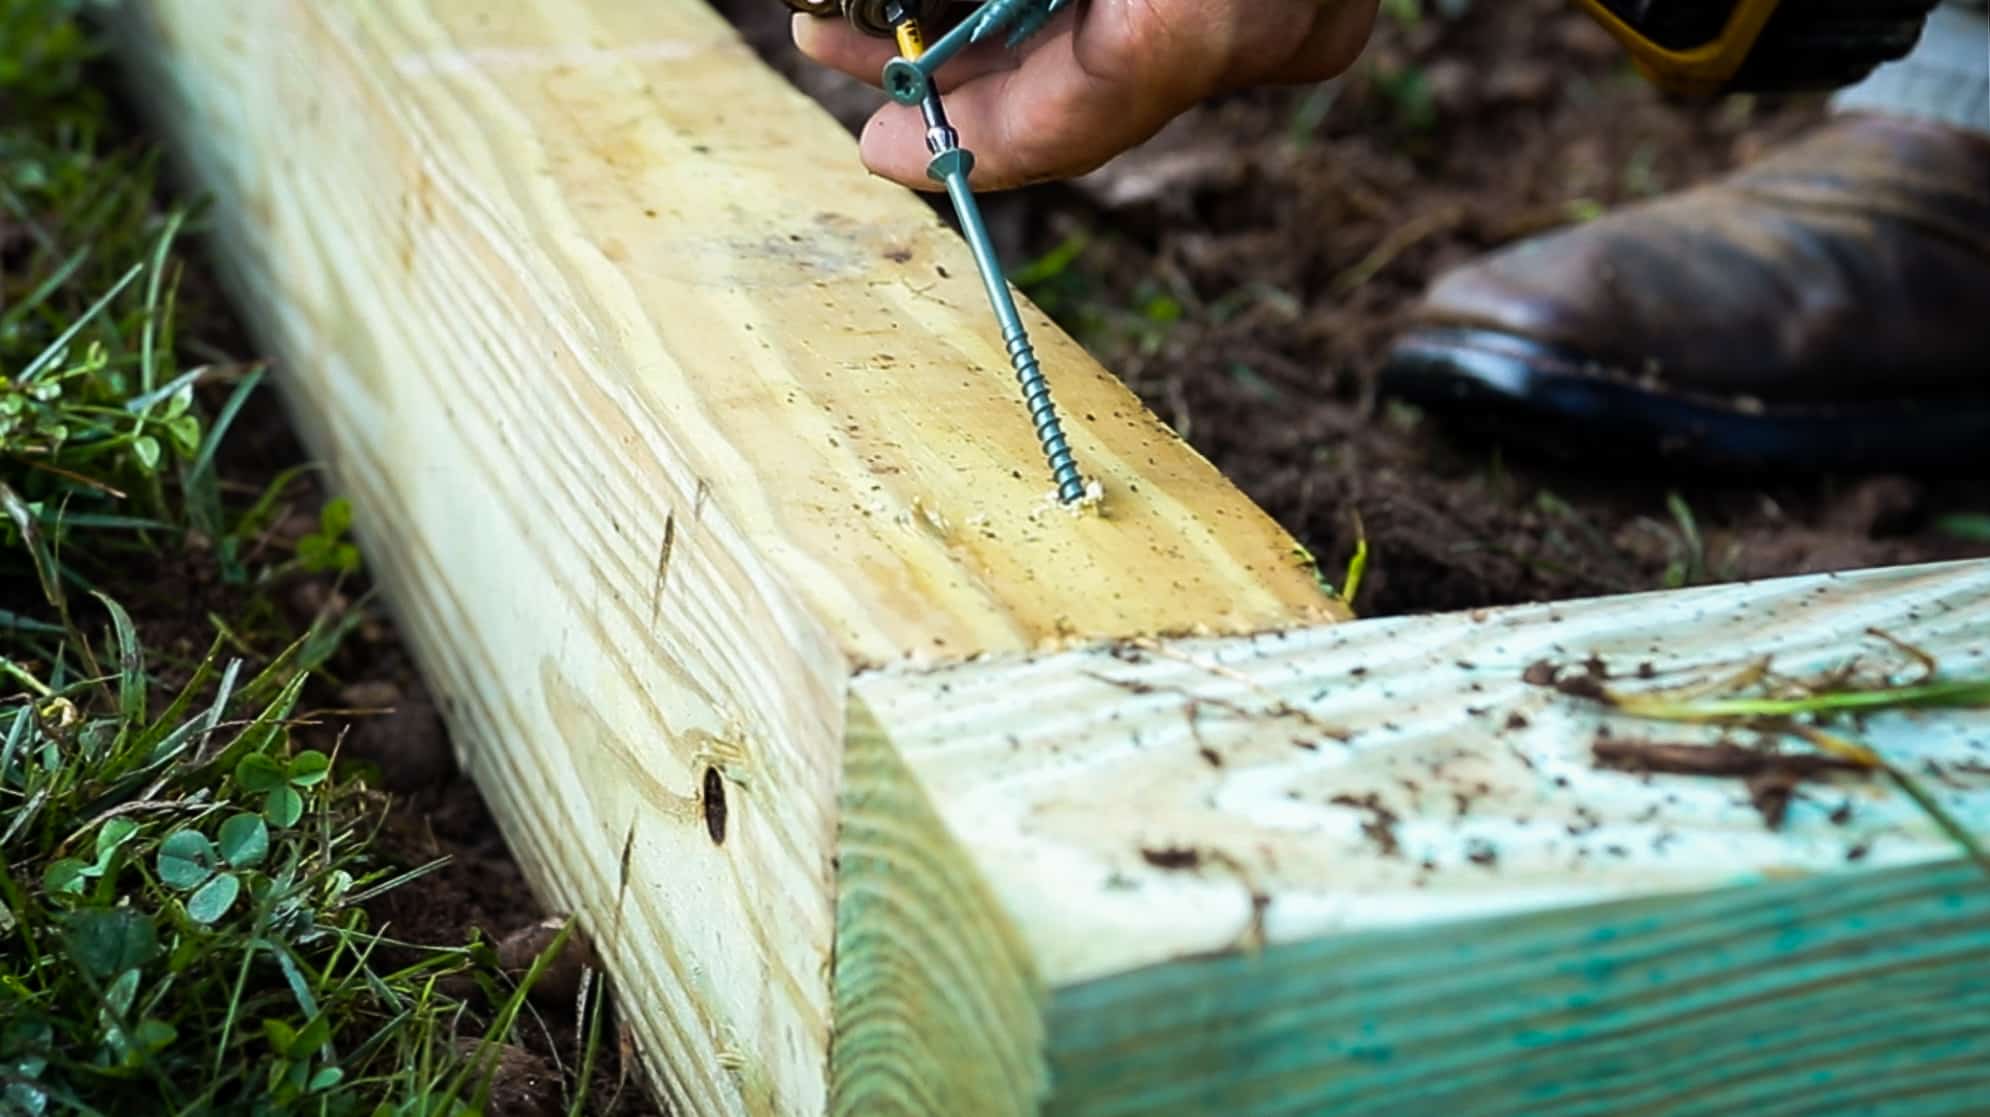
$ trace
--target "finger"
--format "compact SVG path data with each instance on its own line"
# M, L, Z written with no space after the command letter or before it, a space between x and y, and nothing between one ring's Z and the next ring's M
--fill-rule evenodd
M1100 79L1076 63L1070 31L1045 41L1016 68L984 74L944 92L947 116L976 161L969 180L976 189L997 190L1083 174L1151 136L1194 100L1140 84ZM861 136L860 149L866 166L876 174L918 189L938 189L924 173L928 159L922 119L916 107L889 105L874 115Z
M916 190L937 190L943 188L925 174L925 167L931 156L924 143L924 125L918 108L889 102L877 110L865 125L859 140L860 156L868 171ZM963 137L963 146L973 147Z
M863 34L840 17L818 17L796 12L791 21L791 33L794 44L801 53L816 63L877 85L883 66L897 53L895 45L890 41Z
M880 85L883 66L898 54L895 42L865 34L841 18L815 17L796 12L790 26L796 48L817 64L845 73L875 87ZM1018 65L1014 52L1005 49L1001 43L993 40L968 46L946 62L944 70L948 83L963 83L981 75Z
M1334 78L1345 72L1360 55L1372 32L1374 10L1372 6L1357 9L1366 17L1351 19L1324 8L1315 17L1309 31L1285 62L1271 71L1263 80L1276 84L1305 84Z

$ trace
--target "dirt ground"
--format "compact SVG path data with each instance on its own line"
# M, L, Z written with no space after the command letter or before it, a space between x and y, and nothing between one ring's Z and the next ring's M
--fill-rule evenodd
M1769 486L1602 473L1457 439L1421 416L1374 401L1371 374L1403 308L1437 272L1517 236L1712 175L1815 120L1818 105L1733 103L1685 110L1665 105L1624 67L1615 47L1562 0L1480 3L1460 22L1383 23L1368 57L1344 82L1237 97L1193 113L1144 152L1080 183L1037 188L987 200L1011 265L1035 261L1030 289L1159 412L1338 573L1352 550L1357 514L1373 552L1359 608L1371 615L1559 598L1709 580L1880 565L1990 551L1936 530L1939 515L1984 511L1981 482L1895 477L1818 478ZM444 729L390 623L352 587L306 578L284 592L298 619L324 606L370 610L313 706L384 711L360 718L343 750L383 766L391 845L410 865L448 854L450 867L384 899L376 913L411 940L459 944L474 929L499 942L533 924L521 876L470 783L454 769ZM853 127L879 102L875 93L802 65L787 44L787 11L777 0L727 0L766 55ZM227 591L210 570L190 569L148 605L134 584L130 604L154 637L179 629L190 654L206 644L206 614ZM233 453L262 477L302 457L277 409L264 400L241 424ZM523 1029L519 1082L576 1053L571 1007L541 1006L549 1026ZM611 1109L622 1061L611 1038L589 1114L655 1113L632 1079ZM562 1112L556 1092L519 1086L493 1110L502 1117ZM309 527L310 500L296 508L299 532Z
M984 198L1011 275L1186 438L1338 574L1353 551L1357 520L1369 538L1370 564L1356 607L1365 615L1391 615L1988 554L1990 543L1944 534L1942 517L1990 511L1982 478L1814 477L1791 480L1668 477L1634 466L1554 462L1531 446L1484 444L1374 395L1374 373L1405 309L1437 274L1505 242L1709 178L1804 130L1823 110L1818 98L1671 106L1629 69L1613 40L1565 0L1470 3L1463 18L1401 22L1384 13L1365 59L1335 84L1234 96L1190 114L1142 149L1081 181ZM780 0L726 0L722 3L764 56L854 130L882 95L797 57ZM1426 13L1468 5L1423 3Z

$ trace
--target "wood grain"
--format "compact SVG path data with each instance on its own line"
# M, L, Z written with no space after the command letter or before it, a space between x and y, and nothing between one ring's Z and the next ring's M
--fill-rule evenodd
M840 128L757 61L723 20L696 0L408 0L331 4L289 0L162 0L124 5L124 45L193 185L211 195L215 253L267 351L310 447L356 504L358 532L476 777L547 904L577 912L605 949L660 1090L681 1113L819 1113L827 1103L834 832L847 676L855 665L943 660L1145 632L1237 632L1341 617L1287 536L1038 313L1029 314L1075 448L1105 489L1104 515L1072 516L1046 499L1050 486L965 246L919 200L865 173Z
M1103 979L1059 991L1049 1014L1056 1096L1043 1112L1091 1117L1183 1113L1289 1117L1467 1113L1473 1117L1724 1117L1734 1114L1882 1114L1961 1117L1980 1112L1990 1084L1981 1056L1990 1021L1990 887L1979 868L1944 862L1548 910L1528 915L1329 936Z
M1038 1112L1050 1088L1043 1012L1047 998L1032 959L966 856L867 708L853 701L839 832L835 1028L831 1112L838 1117L918 1117L929 1113L959 1117L1027 1117Z
M1740 781L1602 770L1591 753L1595 740L1713 741L1714 731L1644 722L1526 680L1530 664L1599 661L1633 687L1711 677L1765 655L1790 676L1820 675L1855 660L1911 676L1920 667L1872 629L1924 649L1955 675L1990 674L1990 564L1975 562L1432 617L1398 618L1232 639L1124 642L1051 655L860 675L852 692L885 731L948 837L920 842L968 858L1049 994L1050 1113L1727 1113L1750 1090L1803 1092L1809 1075L1833 1073L1832 1098L1866 1088L1841 1077L1937 1064L1936 1054L1990 1023L1982 956L1990 947L1990 885L1915 805L1881 781L1841 776L1801 788L1780 829L1769 830ZM1990 709L1874 715L1852 732L1922 778L1945 809L1990 835ZM1894 1112L1961 1112L1959 1098L1990 1096L1990 1073L1948 1068L1916 1102L1910 1078L1874 1088ZM1643 1047L1673 1071L1695 1045L1764 1062L1759 1076L1725 1065L1677 1080L1637 1057ZM918 860L897 864L903 892L931 891ZM1869 1010L1898 1029L1865 1035L1852 1017ZM1932 989L1946 1009L1914 1008ZM921 956L946 948L907 942Z
M1049 482L964 245L911 194L869 177L830 118L762 66L726 23L698 2L402 0L392 4L256 6L205 5L176 41L230 68L211 77L218 113L229 90L258 92L240 123L270 159L240 171L220 192L278 252L296 252L332 273L293 299L330 336L426 333L453 339L479 366L423 373L512 439L578 518L622 495L641 512L643 590L653 590L664 515L687 525L702 490L704 533L730 532L846 655L862 662L949 657L1129 631L1244 631L1334 614L1283 532L1039 313L1031 318L1078 451L1106 489L1106 515L1073 517L1045 501ZM411 373L374 354L348 367L345 410L391 406Z
M1035 312L1029 313L1080 456L1107 489L1103 517L1056 510L964 248L919 201L862 173L846 138L694 0L128 1L123 44L192 181L213 194L213 246L312 447L356 502L361 538L473 772L546 904L577 913L604 953L658 1093L683 1114L1376 1113L1632 1113L1963 1112L1990 1089L1972 1040L1986 1028L1984 889L1922 815L1883 786L1840 776L1804 789L1772 832L1734 782L1598 770L1590 746L1652 730L1523 678L1538 659L1687 674L1768 654L1793 674L1896 654L1874 627L1978 673L1990 655L1990 567L1962 564L1449 616L1344 624L1290 539ZM1972 828L1990 822L1990 713L1873 716L1860 735L1911 768Z

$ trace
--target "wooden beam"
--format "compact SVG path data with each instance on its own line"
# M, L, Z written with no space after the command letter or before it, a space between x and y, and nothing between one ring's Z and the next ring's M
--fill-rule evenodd
M1055 509L965 249L917 200L860 172L847 139L694 0L127 1L124 46L192 178L215 196L214 246L313 447L356 501L363 540L477 779L546 902L578 912L606 958L658 1091L685 1114L1440 1113L1634 1113L1684 1083L1694 1112L1777 1112L1888 1100L1893 1112L1934 1113L1990 1088L1966 1044L1990 1022L1980 983L1990 895L1922 816L1874 784L1846 781L1794 801L1783 829L1768 831L1732 783L1596 771L1593 738L1650 731L1522 678L1537 658L1692 668L1771 652L1792 673L1835 664L1875 625L1963 670L1984 666L1990 566L1969 564L1446 617L1344 624L1290 539L1035 312L1028 312L1080 454L1107 491L1103 516ZM1876 716L1862 732L1891 755L1936 764L1935 793L1972 826L1990 819L1977 753L1990 738L1984 713Z
M135 0L123 7L123 45L193 184L213 196L214 249L234 295L269 351L307 442L357 504L358 532L478 782L547 902L580 912L607 955L661 1088L684 1113L813 1113L827 1105L836 805L849 677L864 666L945 661L1140 634L1245 632L1344 616L1289 537L1037 311L1026 312L1077 453L1105 490L1100 511L1074 516L1057 505L967 248L919 199L864 172L848 139L823 112L761 64L727 23L696 0L416 0L329 4L298 0Z
M1866 777L1805 783L1772 830L1740 780L1628 773L1598 765L1597 741L1711 744L1719 732L1634 718L1539 683L1543 665L1601 663L1633 688L1718 678L1763 657L1793 679L1834 673L1854 662L1916 676L1920 664L1879 634L1916 646L1953 674L1990 678L1990 563L1973 562L1213 639L1126 642L924 670L874 670L855 679L839 883L837 1113L1418 1114L1500 1117L1641 1113L1965 1113L1990 1095L1979 1039L1990 1031L1990 881L1912 800ZM1990 708L1875 715L1852 732L1924 782L1944 809L1978 834L1990 835Z

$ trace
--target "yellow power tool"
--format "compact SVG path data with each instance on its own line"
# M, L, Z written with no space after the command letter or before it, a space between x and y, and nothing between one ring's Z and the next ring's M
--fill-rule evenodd
M1677 95L1700 96L1727 92L1788 92L1829 90L1856 82L1881 63L1904 56L1917 41L1928 13L1939 0L1577 0L1578 4L1607 28L1631 53L1639 69L1660 88Z

